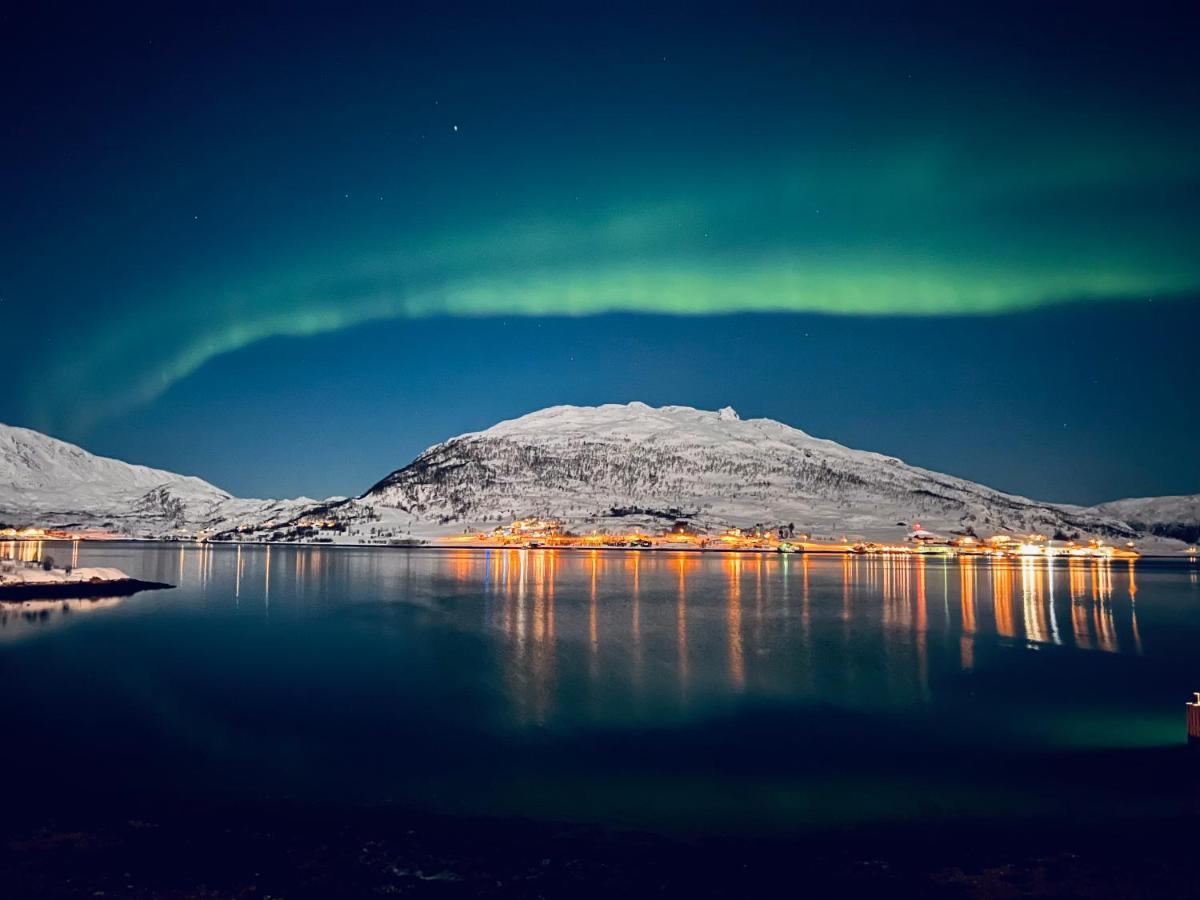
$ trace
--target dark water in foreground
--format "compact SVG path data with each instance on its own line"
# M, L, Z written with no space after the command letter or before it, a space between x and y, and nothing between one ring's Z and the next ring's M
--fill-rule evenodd
M39 808L143 797L394 804L441 812L500 814L726 832L911 820L1188 811L1196 798L1155 773L1156 762L1184 740L1183 702L1200 686L1200 570L1187 562L1099 563L564 551L452 551L168 545L84 544L74 549L79 565L114 565L139 578L177 583L179 588L115 601L0 609L0 715L9 762L9 805ZM37 551L67 563L73 546L48 543Z

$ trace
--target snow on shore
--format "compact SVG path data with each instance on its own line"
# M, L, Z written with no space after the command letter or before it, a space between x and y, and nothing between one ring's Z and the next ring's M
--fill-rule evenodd
M0 564L0 586L79 584L90 584L125 581L131 580L129 576L119 569L108 567L84 567L68 570L55 568L48 571L39 566L7 562Z

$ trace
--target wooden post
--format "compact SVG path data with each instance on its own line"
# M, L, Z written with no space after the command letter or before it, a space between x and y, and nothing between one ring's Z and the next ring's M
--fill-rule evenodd
M1196 747L1200 745L1200 692L1194 693L1194 699L1186 705L1187 712L1188 740L1189 745Z

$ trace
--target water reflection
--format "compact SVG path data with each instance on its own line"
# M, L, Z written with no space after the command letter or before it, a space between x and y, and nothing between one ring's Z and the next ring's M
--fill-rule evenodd
M724 562L728 577L728 588L726 596L726 618L728 641L729 679L737 689L745 686L745 674L741 625L741 583L742 553L733 553L724 558Z
M678 674L681 700L686 698L688 675L687 609L686 597L687 593L687 565L689 558L687 554L679 553L675 561L678 574L677 587L676 616L676 650L678 662Z
M1113 653L1142 653L1143 639L1137 616L1138 581L1135 561L939 558L906 555L834 556L501 549L434 552L182 544L165 548L45 547L39 542L0 543L0 556L24 561L69 550L73 564L119 564L134 575L181 584L173 599L127 601L134 610L160 608L154 604L200 602L206 611L271 618L273 628L299 616L329 616L331 605L427 606L438 626L481 636L492 645L502 688L519 723L546 723L567 710L609 714L615 707L654 715L716 697L767 696L830 698L852 703L927 704L945 678L986 665L1000 650L1033 646ZM28 634L29 614L8 608L0 618L0 632L11 638ZM71 616L36 612L39 626L59 624Z
M960 593L961 629L960 648L961 666L965 671L974 668L974 645L976 629L976 604L975 595L976 573L976 561L974 557L964 557L959 560L960 580Z
M113 608L120 605L126 598L111 597L103 598L44 600L29 600L14 602L0 602L0 642L20 639L32 636L49 628L69 622L80 614Z
M0 541L0 559L6 559L23 562L36 562L42 559L46 542L39 540L24 540L20 541L10 540L8 541Z
M707 694L840 694L864 699L882 690L897 703L927 702L950 652L955 669L975 669L981 644L987 647L1047 645L1108 652L1142 652L1134 602L1137 589L1134 564L1124 563L1116 574L1110 561L998 560L970 558L928 561L920 557L781 557L736 553L718 555L507 550L487 552L484 595L497 595L500 613L489 621L508 637L508 688L523 720L545 722L581 664L594 696L624 690L634 706L644 697L682 704L698 686ZM468 592L481 579L468 550L449 566L450 574ZM1116 582L1123 581L1129 602L1116 599ZM455 608L454 617L471 615L469 603ZM798 588L799 610L792 612L792 591ZM1066 631L1059 627L1064 615L1072 626Z

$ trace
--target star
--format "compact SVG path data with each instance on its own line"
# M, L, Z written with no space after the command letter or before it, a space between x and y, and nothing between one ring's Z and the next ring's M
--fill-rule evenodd
M459 131L459 126L457 125L452 125L454 133Z

